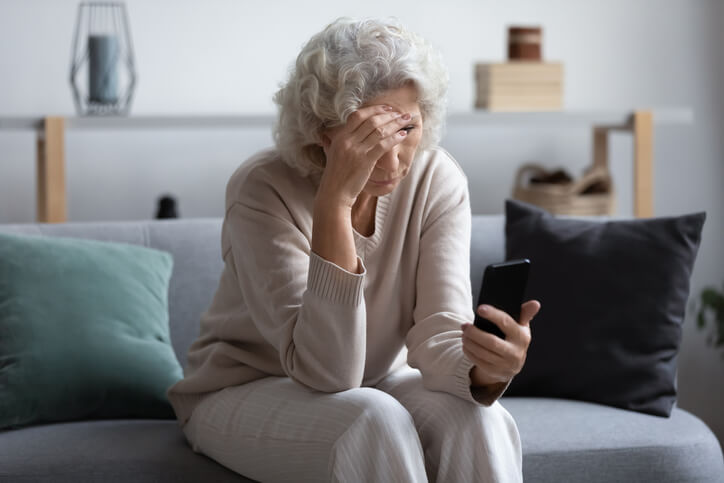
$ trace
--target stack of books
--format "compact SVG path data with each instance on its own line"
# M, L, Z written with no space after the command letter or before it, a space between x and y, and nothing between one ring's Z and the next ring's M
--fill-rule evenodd
M475 71L477 88L476 107L496 111L536 111L559 110L563 109L563 65L559 62L546 62L513 61L498 63L477 63Z

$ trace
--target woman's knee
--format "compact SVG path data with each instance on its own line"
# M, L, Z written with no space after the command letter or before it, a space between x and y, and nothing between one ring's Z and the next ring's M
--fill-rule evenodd
M348 400L347 403L357 409L358 413L353 424L364 424L382 428L392 428L402 426L410 427L414 429L414 423L412 417L405 407L393 397L386 393L377 389L366 387L345 391L345 396Z
M508 431L518 431L514 420L508 411L497 401L489 406L477 405L450 394L431 391L428 397L418 402L412 412L420 430L432 431L438 434L448 432L458 434L477 428L490 429L495 428L499 430L504 427Z
M388 461L396 468L412 468L424 466L412 418L405 408L390 395L372 388L358 388L336 393L323 393L306 389L289 380L269 379L247 387L227 388L206 399L197 408L183 431L194 451L203 453L240 473L253 475L272 447L274 453L284 459L288 468L296 467L300 473L318 471L319 478L326 478L330 471L338 475L346 475L348 471L362 472L361 461ZM300 462L298 452L300 444L313 449ZM371 481L380 480L383 476L374 474L365 479Z
M352 395L349 402L357 409L357 416L334 444L330 456L330 472L333 476L332 480L347 481L384 481L392 475L399 481L422 481L426 480L423 450L411 415L395 398L379 390L371 388L360 388L344 392Z

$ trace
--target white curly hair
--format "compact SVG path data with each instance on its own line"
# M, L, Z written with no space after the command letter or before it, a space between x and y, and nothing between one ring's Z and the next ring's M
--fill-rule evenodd
M282 85L273 98L279 109L279 115L273 133L275 142L283 160L304 176L324 169L326 159L320 144L322 129L344 124L349 116L363 104L385 91L412 83L418 91L418 101L423 121L423 131L417 153L438 144L441 135L445 116L448 73L437 50L421 37L407 30L395 19L371 19L359 20L343 17L333 22L304 45L286 83Z

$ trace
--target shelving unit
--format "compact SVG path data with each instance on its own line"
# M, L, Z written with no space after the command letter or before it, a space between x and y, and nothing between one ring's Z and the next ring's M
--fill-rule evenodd
M0 130L34 130L37 134L37 221L54 223L67 221L65 170L65 131L71 129L93 130L116 129L205 129L271 127L275 119L274 115L216 116L188 115L168 116L90 117L12 117L0 118ZM631 133L634 140L633 165L634 213L637 217L653 217L653 146L654 126L661 124L689 124L693 122L693 112L688 108L669 109L618 111L592 110L541 112L500 112L478 111L451 113L447 120L449 125L461 124L472 125L503 125L590 126L593 131L593 154L594 164L604 164L608 162L608 134L612 131L622 131Z

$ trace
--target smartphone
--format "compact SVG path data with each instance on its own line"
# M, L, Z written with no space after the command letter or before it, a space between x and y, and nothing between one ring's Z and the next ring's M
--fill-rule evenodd
M494 334L505 340L505 334L493 323L477 315L477 307L482 304L487 304L502 310L507 313L518 323L520 316L520 311L527 283L530 266L530 261L526 259L518 259L489 265L485 269L478 302L475 308L475 320L474 325L480 329Z

